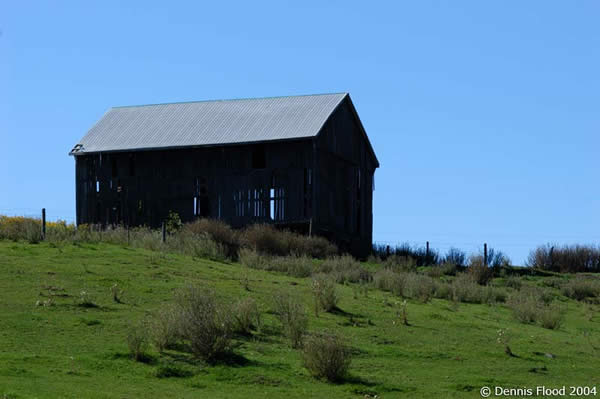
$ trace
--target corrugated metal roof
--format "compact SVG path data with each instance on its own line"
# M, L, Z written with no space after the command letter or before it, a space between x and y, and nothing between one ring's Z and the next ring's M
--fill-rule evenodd
M316 136L328 118L342 100L346 97L347 93L248 99L224 100L117 107L110 108L72 150L71 154L112 151L228 144L281 140L311 137Z

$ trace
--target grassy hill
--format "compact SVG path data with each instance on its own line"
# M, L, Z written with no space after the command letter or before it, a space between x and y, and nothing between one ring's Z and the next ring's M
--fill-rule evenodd
M309 278L294 278L280 273L249 269L237 263L224 263L109 244L31 244L0 240L0 398L132 398L136 397L285 398L327 397L332 398L373 397L480 397L479 390L482 386L523 387L574 385L592 385L597 383L600 343L600 319L597 305L581 303L562 296L557 289L549 288L565 317L559 329L546 329L537 324L521 324L505 304L469 304L435 298L425 303L410 299L406 306L409 326L402 324L401 311L403 299L370 286L367 290L354 284L338 285L339 311L315 315ZM205 365L183 352L172 350L160 355L151 349L148 362L137 362L129 356L126 339L129 328L165 303L172 302L175 290L189 283L212 287L223 301L232 302L242 297L253 297L263 313L263 326L259 333L234 338L234 355L229 362ZM352 348L350 374L343 383L333 384L313 378L303 366L301 352L290 347L272 310L274 293L283 290L301 295L309 313L309 331L328 329L341 334ZM515 356L508 356L499 342L499 330L503 331ZM521 279L524 285L540 286L547 277L528 276ZM82 290L94 301L95 307L77 306ZM113 301L111 289L114 284L124 291L121 304ZM496 278L493 283L501 288L505 282ZM515 289L502 287L510 295Z

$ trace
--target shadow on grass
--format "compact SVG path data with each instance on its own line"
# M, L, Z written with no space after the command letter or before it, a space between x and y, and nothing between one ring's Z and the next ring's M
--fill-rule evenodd
M184 363L195 366L206 366L204 365L212 366L223 365L231 367L244 367L252 365L253 362L245 357L232 351L226 352L218 355L212 359L206 360L198 358L188 351L181 351L177 352L171 351L166 351L161 354L172 361Z
M339 381L338 384L353 384L360 385L368 387L373 387L377 385L377 383L372 381L367 380L359 376L348 374L344 379Z
M364 315L361 314L348 312L336 306L328 313L330 313L336 315L354 318L364 318Z
M112 355L112 359L117 360L131 360L150 365L156 365L158 362L158 358L155 356L148 354L143 354L136 360L131 353L120 353L120 352Z
M158 378L186 378L191 377L195 374L191 370L187 370L173 365L161 365L154 371L154 376Z
M243 367L251 365L253 361L251 361L242 355L236 353L232 351L221 354L217 357L208 362L206 362L212 366L217 365L225 365L231 367Z

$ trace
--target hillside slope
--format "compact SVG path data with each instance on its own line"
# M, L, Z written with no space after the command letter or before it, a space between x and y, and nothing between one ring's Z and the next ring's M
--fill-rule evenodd
M586 305L561 297L561 307L566 313L562 326L557 331L517 322L505 305L458 304L436 298L425 304L409 300L407 307L409 326L402 325L399 315L402 299L372 288L365 292L352 285L337 285L341 298L338 312L314 314L309 278L294 278L271 272L247 269L242 266L104 244L29 244L0 241L0 394L5 398L108 398L163 397L260 398L355 397L478 397L481 386L523 387L573 385L592 385L597 382L600 323L596 305ZM175 351L160 356L154 351L150 363L136 362L129 357L125 338L129 327L172 298L175 290L189 283L209 285L227 302L248 296L256 299L263 312L264 326L258 335L235 338L235 358L231 363L205 366ZM303 366L300 352L289 347L271 310L273 294L279 289L301 294L310 313L309 330L329 329L341 333L352 347L353 357L349 378L339 385L313 379ZM515 357L507 356L497 338L500 329L507 331ZM80 307L75 303L84 290L98 307ZM114 283L124 290L123 303L115 303L110 292ZM51 296L53 306L42 306Z

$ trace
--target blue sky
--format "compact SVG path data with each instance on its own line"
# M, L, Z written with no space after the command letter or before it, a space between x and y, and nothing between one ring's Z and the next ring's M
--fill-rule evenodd
M593 1L425 1L363 2L342 1L262 2L110 2L1 2L0 8L0 213L34 214L44 205L50 217L74 218L74 161L66 153L109 106L227 98L255 97L349 91L382 165L375 175L374 239L381 242L422 244L428 239L432 246L444 250L453 245L473 253L485 242L507 253L515 263L522 263L531 248L542 243L600 242L600 135L600 3Z

